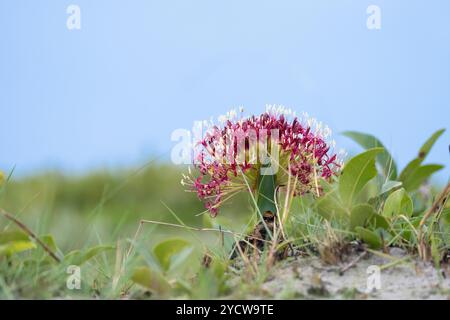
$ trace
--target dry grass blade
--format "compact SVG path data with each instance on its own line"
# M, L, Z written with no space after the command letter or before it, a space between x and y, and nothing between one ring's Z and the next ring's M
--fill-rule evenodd
M239 240L238 240L235 235L234 241L235 239L236 248L237 248L241 258L244 263L245 266L247 266L247 270L249 270L254 278L256 278L258 269L256 265L252 264L252 263L247 256L243 251L239 243Z
M450 194L450 183L449 183L435 201L432 206L427 212L422 219L419 225L418 236L418 248L419 256L424 260L428 260L430 257L428 250L429 249L425 241L425 235L423 231L423 228L425 224L430 217L441 209L447 200Z
M16 218L11 214L0 208L0 213L7 219L13 222L14 223L27 234L33 239L47 252L49 256L57 262L60 263L61 259L42 241L24 224Z
M249 235L248 236L241 233L233 232L233 231L220 228L221 229L207 228L199 228L178 224L163 222L159 221L145 220L141 220L138 227L136 232L133 238L133 241L130 246L126 255L126 259L128 259L133 249L133 244L137 239L141 231L144 224L150 224L159 225L177 228L193 231L206 232L217 232L221 234L221 240L224 234L228 234L239 237L243 238L244 237L251 239L269 243L272 242L261 238Z
M367 251L364 251L363 253L358 256L347 265L340 270L339 273L341 275L342 275L347 271L353 267L363 258L367 255Z

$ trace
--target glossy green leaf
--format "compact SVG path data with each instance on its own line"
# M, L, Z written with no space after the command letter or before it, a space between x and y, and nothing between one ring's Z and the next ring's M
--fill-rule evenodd
M357 233L359 238L373 249L379 249L382 247L383 243L381 238L376 232L360 227L356 227L355 230Z
M166 271L169 270L172 260L175 256L181 252L186 248L190 246L190 243L182 239L170 239L165 241L164 241L155 246L153 250L154 254L162 268Z
M375 164L375 157L385 149L381 148L375 148L360 154L350 160L345 166L342 174L339 180L339 189L341 198L345 206L349 207L353 204L354 200L366 184L377 175L377 172Z
M343 133L344 136L348 137L357 143L362 147L368 150L369 149L381 147L385 150L377 155L377 161L382 168L384 176L390 179L396 179L397 175L397 166L395 162L390 154L384 146L381 141L372 135L359 132L352 131L348 131Z

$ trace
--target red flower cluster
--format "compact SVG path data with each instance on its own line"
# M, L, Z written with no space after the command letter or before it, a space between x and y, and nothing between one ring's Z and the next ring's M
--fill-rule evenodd
M266 112L260 115L237 119L237 113L231 111L226 119L222 118L222 126L212 125L198 144L200 151L194 161L194 165L199 171L199 177L184 176L183 183L191 186L201 200L205 201L206 207L213 217L217 215L220 204L237 193L245 190L255 191L257 178L263 167L272 166L272 174L276 174L277 185L283 186L289 178L296 182L296 187L294 195L301 195L317 188L317 179L329 179L339 170L342 165L337 155L330 151L331 145L325 140L331 133L328 128L322 128L322 124L312 119L299 119L290 109L269 106Z

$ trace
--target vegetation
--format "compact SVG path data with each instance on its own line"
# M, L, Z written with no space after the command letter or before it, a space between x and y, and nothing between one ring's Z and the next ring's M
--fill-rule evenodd
M344 134L358 143L367 150L347 161L343 171L331 179L320 179L321 197L312 191L297 198L282 190L272 201L272 205L284 205L272 222L257 214L260 202L253 196L239 194L222 207L219 215L213 219L205 212L201 203L179 183L182 172L177 168L162 163L151 163L135 171L100 172L81 177L68 176L57 173L46 173L39 176L17 179L0 175L0 289L0 298L138 298L245 298L254 293L264 294L260 288L280 263L300 255L319 256L325 263L340 264L348 247L357 243L367 252L386 254L388 247L399 247L437 267L447 263L450 246L450 221L449 188L429 185L430 176L442 169L442 165L425 164L426 158L437 139L443 134L442 129L428 139L415 157L403 170L399 170L389 152L376 137L351 131ZM73 265L81 267L81 290L73 290L66 285ZM271 227L266 238L255 232L255 226L262 225Z

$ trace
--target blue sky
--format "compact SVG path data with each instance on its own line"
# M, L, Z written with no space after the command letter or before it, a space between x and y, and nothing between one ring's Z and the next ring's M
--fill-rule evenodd
M193 121L223 114L232 107L243 105L250 114L262 112L266 103L283 104L299 111L306 111L325 122L337 133L346 130L359 130L377 135L389 148L402 166L413 157L424 140L437 129L450 127L450 1L400 0L393 1L371 0L260 1L84 0L59 1L49 0L2 0L0 4L0 168L7 171L15 165L17 174L28 174L47 168L60 168L72 173L107 166L135 164L155 156L166 155L173 146L169 136L175 128L191 128ZM448 150L450 135L447 131L430 156L429 161L450 165ZM381 30L368 30L366 9L371 3L381 8ZM72 3L81 8L81 30L68 30L66 9ZM338 144L355 152L361 149L337 135Z

